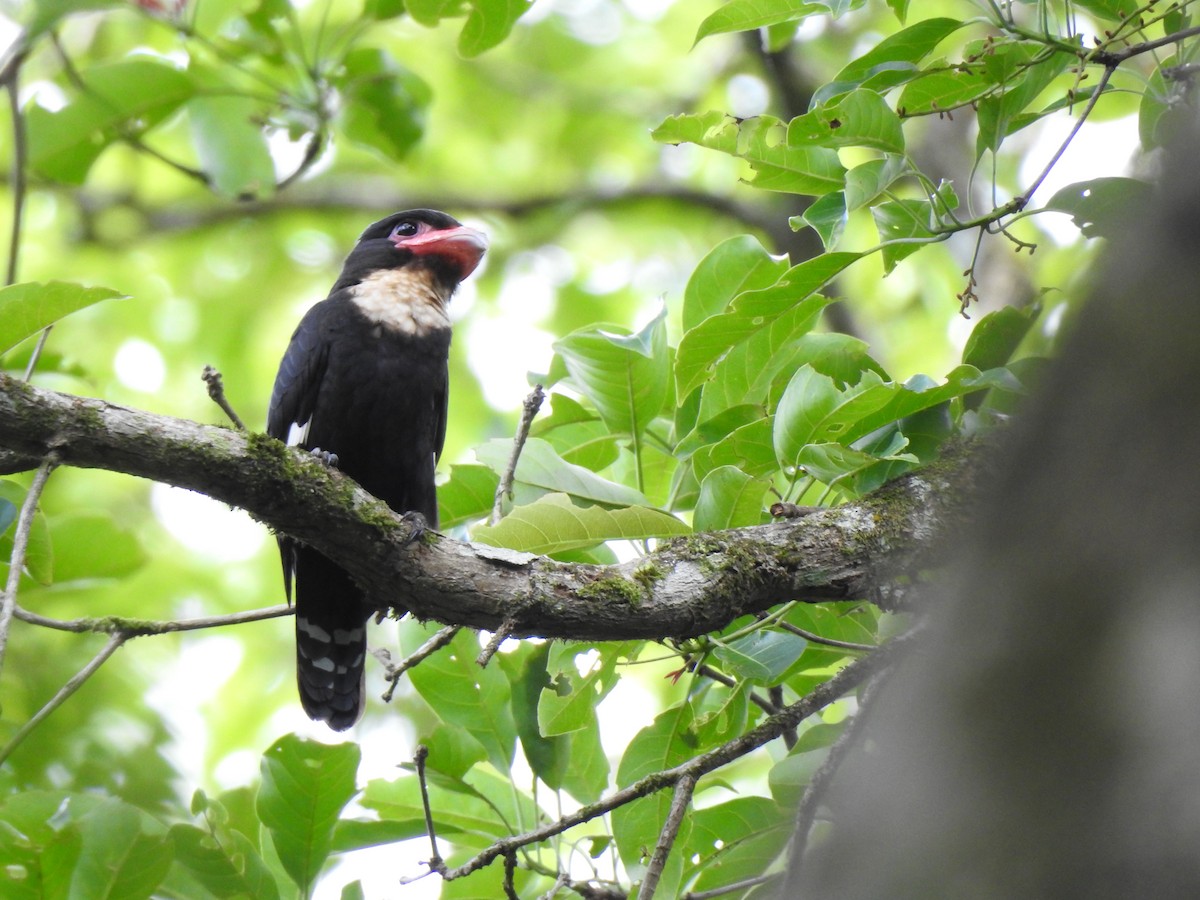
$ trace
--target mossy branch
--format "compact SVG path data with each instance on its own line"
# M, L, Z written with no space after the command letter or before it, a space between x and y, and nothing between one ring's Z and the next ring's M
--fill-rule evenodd
M618 566L566 564L536 556L443 538L406 547L411 526L345 476L263 434L248 434L40 389L0 375L0 453L11 459L40 459L53 450L63 465L111 470L193 490L244 509L267 526L309 544L344 566L382 609L407 609L420 618L496 631L503 626L510 635L595 640L686 638L718 630L741 615L758 613L786 600L873 600L886 607L903 605L908 586L938 534L958 529L971 512L977 477L989 456L966 444L951 449L941 462L891 482L862 500L800 519L667 541L647 556Z

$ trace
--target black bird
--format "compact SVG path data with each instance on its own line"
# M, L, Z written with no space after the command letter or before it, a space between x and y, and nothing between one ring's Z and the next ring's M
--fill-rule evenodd
M269 406L267 431L276 438L319 454L399 513L419 513L430 527L438 526L434 470L445 439L448 389L448 353L452 334L446 306L459 283L475 269L488 246L485 236L439 211L420 209L396 213L365 229L326 299L309 310L294 333L280 365ZM351 727L363 712L366 624L371 612L361 591L346 572L318 552L287 537L279 537L288 602L295 582L298 688L306 714L338 731Z

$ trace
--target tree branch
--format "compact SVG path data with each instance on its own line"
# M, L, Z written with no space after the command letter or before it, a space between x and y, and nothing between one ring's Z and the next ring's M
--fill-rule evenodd
M969 516L979 470L989 456L972 453L972 443L953 447L941 462L891 482L861 501L797 520L670 540L643 558L612 566L561 563L529 554L436 537L408 546L412 526L339 472L267 436L233 431L32 387L0 375L0 445L20 458L56 452L64 464L126 473L193 490L244 509L260 521L321 551L349 571L382 611L400 603L419 618L495 631L508 622L511 635L596 640L684 638L720 629L739 616L757 613L790 599L809 601L871 599L889 608L903 605L908 582L937 534L958 529Z

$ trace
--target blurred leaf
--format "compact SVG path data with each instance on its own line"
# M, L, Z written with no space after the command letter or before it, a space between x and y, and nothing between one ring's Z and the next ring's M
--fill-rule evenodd
M516 22L532 6L532 0L469 0L471 9L460 36L459 50L467 58L477 56L502 42L509 34Z
M981 158L985 151L996 152L1005 138L1013 131L1016 119L1041 93L1045 88L1073 62L1074 57L1064 52L1055 53L1037 63L1031 62L1041 49L1035 44L1007 44L996 48L985 60L991 78L998 83L1014 85L1001 94L982 98L976 103L978 128L976 144L976 159ZM1024 120L1023 125L1030 124L1035 118Z
M240 833L234 833L235 837L241 839L237 846L227 848L213 838L209 832L191 825L176 824L170 830L175 860L186 869L209 891L216 897L235 897L242 896L272 900L279 897L279 891L259 855Z
M667 513L644 507L629 507L607 510L597 506L583 508L573 505L568 497L562 494L547 494L532 504L515 508L495 526L480 526L471 536L478 542L510 549L541 554L567 549L590 546L607 540L636 540L677 536L689 533L690 529L682 522Z
M429 86L414 74L400 67L392 56L377 48L357 47L346 54L343 64L344 71L335 81L343 95L338 114L340 128L352 142L377 151L390 160L402 160L423 135L426 108L433 96Z
M29 146L29 163L32 169L47 178L73 184L82 184L92 164L102 151L126 130L138 134L144 133L192 98L196 88L188 74L160 60L148 56L94 66L78 73L87 91L53 113L33 104L26 111Z
M39 508L34 515L26 544L25 568L34 581L43 585L52 584L54 573L53 543L44 513ZM19 512L24 503L27 493L24 487L13 481L0 480L0 495L6 506L15 509L14 518L19 518ZM13 534L0 529L0 567L7 570L13 547Z
M1006 307L985 315L972 330L963 351L962 362L982 370L996 368L1007 364L1030 329L1035 323L1041 311L1041 306L1036 304L1024 308Z
M637 334L624 335L602 326L596 326L572 333L554 344L554 348L564 361L574 384L591 400L612 431L638 436L662 410L668 394L670 374L665 322L666 306Z
M17 7L20 18L28 32L29 41L57 26L61 20L74 13L92 12L117 8L126 5L127 0L34 0Z
M1100 237L1118 238L1126 233L1131 210L1147 208L1154 195L1153 185L1132 178L1108 177L1070 184L1056 192L1045 205L1044 209L1071 214L1073 222L1087 238Z
M335 826L344 807L356 793L355 779L360 759L359 747L351 743L327 745L288 734L277 741L263 754L257 810L263 824L271 833L274 847L284 868L303 893L309 890L329 855Z
M259 198L271 196L275 186L274 164L261 128L251 120L259 108L259 104L249 98L220 96L194 97L187 105L192 137L202 168L210 178L218 193L231 198Z
M71 552L62 554L55 565L54 578L59 585L76 580L124 577L140 569L146 563L146 555L135 533L122 528L105 514L80 512L55 517L50 523L51 536L56 545L71 548Z
M440 723L431 732L420 741L429 751L427 766L454 778L460 778L468 772L474 764L487 759L487 752L481 743L468 732L463 729Z
M5 351L71 313L104 300L126 297L118 291L100 287L90 287L66 282L52 281L45 283L26 282L0 288L0 353Z
M603 478L585 468L568 463L558 456L550 444L538 438L529 438L522 450L515 475L515 481L532 486L542 491L564 493L586 502L612 506L629 506L648 505L646 498L634 489ZM507 467L512 447L511 439L494 439L475 449L476 457L495 471L502 471Z
M41 857L42 878L46 897L82 896L115 900L144 900L151 897L165 877L172 862L171 845L161 832L161 827L138 809L119 800L106 799L79 815L55 815L55 836L46 844Z
M995 88L996 82L981 68L972 68L968 66L947 66L940 64L924 71L906 85L897 102L897 109L901 115L911 117L950 111L976 101Z
M898 180L914 171L906 157L888 153L883 159L871 160L854 167L847 174L846 180L845 201L847 209L851 211L873 203L882 193Z
M693 516L693 527L698 532L714 531L751 525L762 524L764 505L763 500L769 486L766 482L755 479L733 466L721 466L709 472L701 483L700 494Z
M621 657L633 658L640 644L627 642L605 645L599 653L588 646L575 643L555 644L547 660L548 679L539 696L537 715L539 730L545 735L567 734L585 728L595 720L595 708L611 691L620 680L615 668ZM581 672L577 665L577 658L585 654L596 655L585 672Z

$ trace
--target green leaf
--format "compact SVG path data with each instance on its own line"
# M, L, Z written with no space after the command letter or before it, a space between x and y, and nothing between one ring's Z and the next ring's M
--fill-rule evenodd
M786 140L790 147L807 146L840 148L847 147L863 147L889 153L904 154L905 144L900 119L879 94L871 90L857 89L843 96L835 102L818 107L810 112L791 120L787 128Z
M149 57L137 57L127 60L95 66L79 73L86 91L53 113L35 105L26 110L29 147L29 164L33 170L47 178L73 184L82 184L92 164L104 149L126 130L141 135L193 97L196 87L188 74L160 60Z
M901 433L896 432L894 445L877 454L849 448L837 443L820 443L808 444L799 451L796 461L797 467L826 484L831 484L856 473L883 460L896 460L915 464L920 461L915 455L899 453L908 443Z
M530 433L546 440L566 462L597 472L611 465L620 455L619 437L611 432L597 413L564 394L556 393L550 396L551 412L536 419Z
M421 738L420 743L426 746L429 752L427 763L429 767L443 773L452 778L461 778L478 762L484 761L487 757L487 751L480 742L465 730L440 723L429 734Z
M796 371L783 394L775 415L773 438L776 456L782 467L794 466L801 449L808 444L840 439L859 418L884 406L892 399L899 386L885 383L873 372L865 373L858 384L840 391L832 379L805 365Z
M352 142L379 152L385 159L396 161L403 159L423 135L426 109L433 95L429 86L413 73L399 66L393 56L378 48L357 47L346 54L344 61L344 73L335 81L343 95L338 114L340 128Z
M493 508L495 493L499 483L499 476L493 468L483 465L458 464L451 467L449 480L437 487L437 496L439 507L439 526L444 529L487 516Z
M891 272L899 262L921 248L933 234L933 205L927 200L899 200L886 202L873 207L871 211L882 242L890 242L881 250L885 274Z
M707 254L693 271L685 291L682 314L682 324L686 332L710 316L724 312L736 296L745 291L766 288L776 283L789 267L786 257L771 256L754 236L738 235L724 241Z
M847 221L847 194L843 191L835 191L820 197L812 203L802 216L790 218L789 223L796 231L805 224L813 228L821 238L825 251L831 251L836 247L844 231Z
M549 443L537 438L528 438L522 450L515 474L515 482L519 485L526 485L540 492L564 493L585 502L613 506L630 506L649 505L645 497L636 490L603 478L588 469L568 463L557 454ZM511 439L494 439L475 449L475 455L484 464L499 472L507 467L512 448Z
M749 163L754 173L749 183L761 189L819 196L842 188L845 170L835 150L825 147L794 146L788 143L786 125L770 115L741 120L717 111L711 111L700 115L681 115L668 118L651 135L656 140L670 144L691 143L744 159Z
M532 0L469 0L470 10L459 39L459 50L466 58L472 58L499 44L508 36L516 22L532 5Z
M761 477L776 471L777 465L772 443L773 417L766 417L738 428L716 443L701 448L692 456L692 464L696 479L702 482L709 472L722 466L735 466L751 477Z
M269 196L274 192L275 182L274 164L261 129L252 119L260 111L258 102L248 98L225 96L194 97L186 106L191 128L192 140L202 167L211 180L217 192L228 198L260 198Z
M595 718L595 708L619 682L616 667L621 657L634 658L639 642L604 645L603 651L596 651L589 645L575 643L555 644L547 661L548 682L539 695L537 719L540 732L546 736L567 734L587 727ZM578 658L585 654L593 656L586 670L581 673L578 664Z
M766 685L774 685L782 681L799 660L807 645L807 640L789 632L760 629L732 642L718 644L712 653L720 662L723 669L739 678Z
M978 127L976 143L976 159L981 158L985 151L996 152L1005 138L1015 130L1014 123L1017 118L1059 74L1074 62L1074 57L1064 52L1054 53L1047 58L1035 63L1030 63L1041 50L1041 45L1023 44L1008 44L997 47L985 60L989 75L995 83L1011 85L1003 94L984 97L976 103ZM1035 118L1023 121L1022 126L1034 122Z
M356 792L355 780L360 758L358 745L350 743L328 745L289 734L276 741L262 756L261 781L256 807L261 821L271 834L273 845L286 872L304 893L310 889L330 853L334 828L343 809Z
M52 281L47 283L25 282L0 288L0 354L58 320L76 311L104 300L122 298L128 296L116 291L101 287L90 287L66 282Z
M1107 177L1071 184L1059 190L1045 205L1045 209L1070 214L1073 222L1086 237L1121 237L1127 233L1130 213L1135 210L1148 208L1155 189L1148 183L1131 178Z
M844 67L831 82L815 92L812 102L814 106L823 104L836 95L861 87L881 92L910 80L918 75L917 64L934 50L941 41L966 24L962 21L948 18L933 18L916 23L882 40L869 51Z
M176 824L170 830L175 860L192 874L200 884L217 897L233 897L244 896L269 900L278 900L279 891L260 856L240 833L234 832L235 839L241 838L234 847L222 846L209 832L188 824Z
M881 159L872 160L852 168L847 174L846 180L845 201L846 208L851 211L873 203L884 191L901 178L913 172L907 157L890 154Z
M516 730L510 705L510 684L498 666L479 667L475 662L480 648L474 632L464 630L446 647L409 671L409 680L442 721L449 725L465 729L484 747L488 759L497 770L505 772L511 767L516 737ZM419 644L425 635L414 630L409 643ZM406 642L406 652L417 649Z
M547 494L531 505L517 507L496 525L478 527L472 536L478 542L542 555L563 550L590 546L608 540L636 540L671 537L689 533L687 525L667 513L644 507L630 507L608 510L595 506L584 508L573 505L568 497L562 494Z
M694 44L711 35L752 30L782 23L799 21L814 13L824 13L828 7L824 4L799 0L731 0L704 20L698 28Z
M733 466L723 466L710 471L701 483L700 494L693 516L693 527L698 533L761 524L763 519L763 500L769 487L768 483L753 478Z
M837 252L824 254L793 267L770 288L744 292L737 297L727 313L711 316L684 334L677 351L675 363L676 395L681 398L689 395L693 389L707 379L709 368L737 345L765 329L786 312L793 311L794 320L788 326L793 332L803 329L806 321L814 322L822 309L832 301L814 293L862 256L857 253Z
M982 67L950 66L941 63L923 71L906 85L897 102L897 109L902 116L911 117L934 114L955 109L974 102L996 88L996 82Z
M1039 303L1023 308L1005 307L984 316L973 329L964 348L962 360L964 364L973 366L981 370L997 368L1008 363L1019 345L1036 321L1041 311Z
M623 434L639 435L662 410L669 392L670 366L667 344L664 306L657 316L636 334L623 334L604 326L594 326L574 332L552 345L564 362L573 382L592 402L610 429Z
M690 817L692 828L688 843L681 854L694 862L698 876L689 888L695 892L718 889L743 880L757 877L768 871L783 850L794 827L793 813L768 797L745 796L694 811Z

